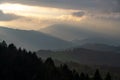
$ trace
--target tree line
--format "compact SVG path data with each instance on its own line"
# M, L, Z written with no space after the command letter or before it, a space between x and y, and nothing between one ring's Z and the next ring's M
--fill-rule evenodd
M74 70L70 70L68 66L66 64L62 64L58 67L59 66L55 66L54 61L53 62L52 58L48 58L44 61L40 58L37 57L35 52L27 51L26 49L16 48L17 47L13 44L11 44L7 45L5 41L1 41L3 42L0 42L0 80L112 80L111 76L109 72L106 74L105 78L102 78L98 69L96 71L94 74L95 75L89 75L82 72L81 74Z

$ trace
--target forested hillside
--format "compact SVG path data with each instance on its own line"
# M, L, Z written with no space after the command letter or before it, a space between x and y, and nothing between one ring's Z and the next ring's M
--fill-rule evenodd
M112 79L110 73L108 72L104 78L100 76L99 70L96 70L95 74L93 75L89 75L82 72L81 74L78 74L77 71L73 70L70 70L66 64L62 64L58 67L55 66L54 61L50 58L48 58L44 61L40 58L37 57L35 52L26 51L25 49L24 49L19 48L18 50L14 44L11 44L7 45L5 41L4 41L0 43L0 80L110 80Z

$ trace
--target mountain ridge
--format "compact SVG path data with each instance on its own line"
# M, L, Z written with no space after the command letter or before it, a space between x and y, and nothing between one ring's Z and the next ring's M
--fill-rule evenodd
M56 24L49 26L38 31L40 31L44 33L50 34L51 35L65 40L70 41L75 44L82 45L88 43L101 43L113 45L120 45L120 37L114 36L108 34L102 33L101 32L92 30L88 28L89 29L84 28L84 26L80 26L67 24Z
M72 45L74 45L72 43L58 38L51 36L48 34L43 33L41 32L30 30L23 30L15 29L0 27L0 39L2 40L6 40L9 44L10 42L14 43L19 46L23 46L25 48L32 50L47 49L62 49L70 47Z
M61 51L52 51L54 52L50 51L44 51L46 50L42 51L40 51L42 50L38 51L37 55L42 57L44 58L48 57L52 57L53 59L57 59L64 62L68 62L71 61L76 62L81 64L92 65L101 65L105 66L103 65L108 66L118 66L120 67L119 63L120 59L120 51L111 51L110 49L106 50L100 50L102 51L95 49L97 50L93 49L89 49L83 48L77 47L79 48L74 48Z

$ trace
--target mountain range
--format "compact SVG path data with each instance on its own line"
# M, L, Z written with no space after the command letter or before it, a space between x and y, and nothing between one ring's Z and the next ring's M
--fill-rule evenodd
M71 42L63 40L62 39L51 36L51 35L36 31L30 30L21 30L8 28L0 27L0 40L4 40L8 42L6 43L13 43L17 45L19 47L21 47L26 48L26 49L35 51L41 49L49 49L53 50L58 49L63 49L68 48L72 45L73 45Z
M53 59L65 62L71 62L69 61L80 63L78 64L92 65L96 65L109 66L120 67L120 50L111 50L113 51L109 50L112 48L101 50L96 48L91 47L93 48L86 49L88 48L76 48L60 51L52 51L46 50L48 51L44 50L39 50L37 54L39 56L46 59L48 57L52 57Z
M86 32L86 34L89 34L89 30L87 33L86 31L75 28L68 28L68 26L64 27L60 27L65 25L59 25L59 28L57 25L55 25L52 27L47 28L48 30L48 32L51 31L55 31L54 34L56 34L56 35L52 35L52 33L48 33L38 31L28 30L11 29L11 28L0 27L0 39L1 41L4 40L8 43L13 43L17 45L17 47L22 47L28 49L26 50L38 51L38 56L40 56L44 58L51 57L52 57L61 61L70 61L77 62L82 64L97 65L105 65L116 66L120 66L118 63L119 63L120 59L120 46L116 46L112 44L109 44L110 40L107 41L105 38L101 38L98 36L99 38L95 39L95 37L92 37L88 39L77 40L73 40L71 41L67 40L67 36L70 38L71 37L72 40L72 36L71 36L74 33L78 37L77 33L78 34L81 31L81 35L82 35ZM60 35L65 33L70 33L70 34L63 35L60 37L61 36L56 36L59 34ZM95 35L94 32L90 32L91 34L89 35L93 35L94 36L98 34L96 33ZM116 42L114 38L113 40L113 43ZM66 37L66 39L63 39L63 37ZM60 33L60 31L64 31ZM103 43L105 42L106 44ZM56 33L58 32L58 34ZM68 35L70 35L69 37ZM101 43L100 41L101 39Z
M42 32L53 36L56 37L60 38L64 40L70 41L75 44L82 45L88 43L98 43L103 44L116 45L120 45L120 37L118 36L113 36L109 34L99 32L88 28L86 30L85 26L80 26L65 24L54 24L56 25L52 25L48 27L47 27L39 30Z
M27 49L28 50L37 51L38 49L37 55L42 57L43 58L51 57L54 59L66 62L72 61L75 62L82 64L93 65L101 65L116 66L120 66L120 53L119 38L110 38L109 36L103 35L98 36L97 37L98 33L90 31L89 30L87 31L83 29L80 29L76 27L75 28L69 27L67 24L65 28L64 26L66 25L62 25L56 26L58 25L53 25L53 27L50 27L42 29L43 31L24 30L15 29L7 28L1 26L0 29L0 39L1 41L4 40L8 43L14 43L18 47L22 47ZM75 39L74 35L79 38L82 35L81 39ZM53 34L54 32L54 36ZM73 41L72 39L73 37Z
M65 24L54 24L56 25L52 25L45 28L40 29L39 31L29 30L23 30L7 28L1 26L0 29L0 40L4 40L8 42L9 43L14 43L19 46L21 46L28 49L29 50L34 50L34 51L42 49L47 50L58 50L70 48L72 47L72 48L80 46L87 44L102 44L119 46L120 44L120 37L114 37L101 33L97 32L77 26Z

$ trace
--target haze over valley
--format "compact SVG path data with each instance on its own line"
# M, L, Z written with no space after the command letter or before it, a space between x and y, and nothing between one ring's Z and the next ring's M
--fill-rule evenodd
M16 80L120 80L120 0L0 0L0 69L0 80L9 80L7 79Z

